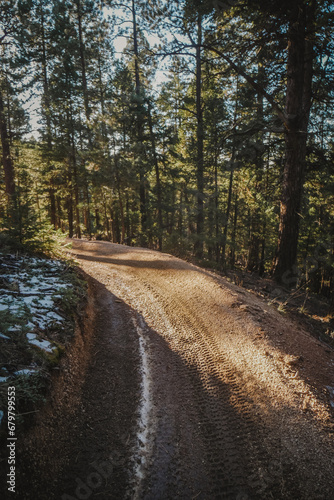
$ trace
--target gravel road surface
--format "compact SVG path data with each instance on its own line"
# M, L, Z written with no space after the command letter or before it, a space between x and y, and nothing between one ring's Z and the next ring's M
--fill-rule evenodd
M167 254L103 242L90 242L73 240L72 254L86 273L94 279L98 328L100 337L99 353L87 377L83 408L87 427L76 442L75 452L82 456L73 467L73 456L60 488L72 495L91 494L92 498L175 499L334 499L334 480L333 417L325 388L334 384L334 353L258 298L215 275ZM98 459L102 464L112 463L109 478L98 481Z
M314 338L299 325L277 311L264 300L216 275L167 254L103 242L73 240L71 254L76 259L89 281L90 299L86 327L90 332L88 345L72 355L79 368L85 362L89 368L77 380L72 376L71 388L58 401L76 401L72 408L52 409L52 417L41 417L41 423L47 430L43 446L31 445L34 457L29 490L19 498L62 499L214 500L279 500L334 500L334 431L331 389L334 385L334 351ZM32 494L34 481L38 495ZM58 423L52 428L52 418Z

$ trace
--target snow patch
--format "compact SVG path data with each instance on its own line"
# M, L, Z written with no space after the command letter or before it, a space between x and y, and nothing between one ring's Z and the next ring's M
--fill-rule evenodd
M54 348L50 342L46 340L40 339L38 339L36 334L32 333L29 333L26 335L29 343L42 349L47 352L52 353Z
M35 303L38 303L39 299L39 298L36 294L35 296L23 297L23 302L28 306L32 306L34 302Z
M49 311L46 315L46 317L59 323L63 322L65 320L61 316L53 311Z
M64 322L64 318L59 315L57 309L55 302L57 293L57 298L62 298L62 294L69 288L73 288L72 283L66 283L61 272L66 269L65 264L59 261L52 261L40 258L17 258L13 255L10 266L6 265L2 268L1 276L10 284L10 290L7 289L1 290L0 305L0 311L8 311L8 313L24 318L30 315L30 320L28 324L28 328L35 328L36 325L41 329L46 329L54 323L60 324ZM8 255L5 258L10 259Z
M21 331L21 327L19 325L15 325L10 327L9 327L7 331L10 332L16 333L20 331Z
M137 436L137 448L134 453L135 462L134 475L135 492L133 498L135 500L140 498L141 483L145 475L145 469L152 450L152 427L151 423L153 406L151 386L150 362L149 357L147 339L144 334L145 324L143 318L139 317L139 325L136 318L133 317L132 320L138 334L139 340L139 351L141 362L141 373L142 377L141 386L141 398L139 406L139 416Z
M31 375L36 374L36 369L32 368L28 369L25 369L19 370L15 372L14 373L15 376L24 375L30 376Z

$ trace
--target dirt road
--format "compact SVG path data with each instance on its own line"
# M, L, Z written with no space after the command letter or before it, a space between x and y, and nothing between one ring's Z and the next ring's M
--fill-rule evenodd
M102 242L87 242L74 240L72 254L92 280L96 304L96 345L92 354L93 363L85 382L80 414L77 418L68 457L68 464L57 489L57 498L142 499L148 500L167 499L235 499L325 499L334 499L334 479L333 412L326 386L334 386L334 352L276 311L262 300L213 274L166 254Z

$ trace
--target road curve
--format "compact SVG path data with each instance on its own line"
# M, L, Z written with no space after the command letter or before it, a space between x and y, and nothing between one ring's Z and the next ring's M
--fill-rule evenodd
M330 499L334 484L331 469L334 463L332 432L333 417L324 400L310 386L304 369L287 362L287 355L280 339L290 328L288 321L262 301L213 274L167 254L103 242L73 240L71 253L85 272L104 286L114 299L110 312L110 337L117 331L118 335L132 335L136 351L134 358L138 396L133 432L124 445L128 450L129 459L120 460L127 472L127 486L124 492L115 492L98 498L165 499L232 499L236 500L265 499ZM303 334L305 349L320 349L312 339ZM128 309L118 311L117 304Z

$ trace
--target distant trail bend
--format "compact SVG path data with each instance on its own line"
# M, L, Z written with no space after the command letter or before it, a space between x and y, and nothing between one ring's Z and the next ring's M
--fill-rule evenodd
M293 325L263 301L213 274L167 254L103 242L73 241L71 253L85 272L104 287L104 294L110 294L110 299L103 315L112 345L114 335L131 338L137 374L137 393L135 419L132 430L124 443L124 457L119 461L126 472L126 485L99 498L168 499L232 499L236 500L265 499L330 499L334 489L332 470L334 465L333 418L324 396L314 390L314 384L334 384L333 353L326 358L317 342L304 332L299 332L300 358L292 356L294 347L287 342ZM323 364L312 385L312 360L307 357L311 350L312 356L324 358ZM120 421L114 432L127 434ZM105 380L118 390L113 380Z

